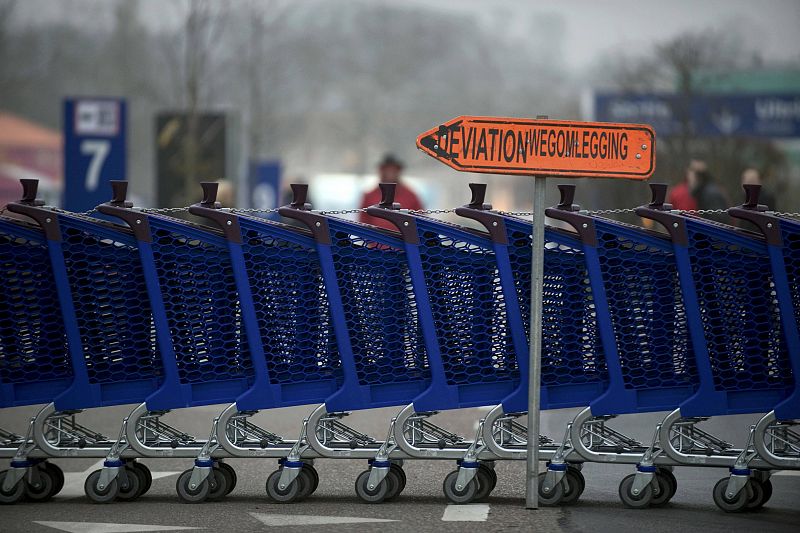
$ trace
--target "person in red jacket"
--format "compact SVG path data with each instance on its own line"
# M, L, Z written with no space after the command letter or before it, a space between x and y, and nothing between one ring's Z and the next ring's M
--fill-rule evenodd
M419 210L424 208L417 195L400 181L403 168L403 163L391 154L386 154L378 165L378 175L381 183L397 183L394 201L400 204L402 209ZM396 229L389 221L370 216L363 212L359 212L359 221L365 223L389 229ZM365 208L381 202L381 193L378 186L363 195L361 208Z
M669 193L667 201L672 205L674 209L690 211L698 209L698 204L693 192L694 182L696 182L696 173L707 170L707 166L704 161L693 159L688 166L683 180L672 188Z

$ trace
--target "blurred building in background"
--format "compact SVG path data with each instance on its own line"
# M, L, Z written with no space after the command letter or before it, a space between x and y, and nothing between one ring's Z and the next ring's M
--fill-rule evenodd
M309 184L316 208L354 208L362 192L374 185L373 170L382 153L392 152L405 162L409 185L434 209L468 201L467 180L489 182L488 199L499 209L528 211L532 183L495 176L462 176L419 154L413 144L418 133L460 114L581 119L581 96L589 93L674 94L686 99L703 94L800 94L800 3L779 0L755 7L745 0L646 2L648 8L630 10L619 0L599 4L584 0L568 3L389 0L262 0L0 0L0 109L59 132L62 99L74 95L120 97L128 102L127 160L131 194L147 206L182 206L196 200L200 191L192 185L204 179L224 179L233 185L237 205L249 208L265 191L253 191L252 166L263 161L279 162L284 181L300 175ZM741 171L755 166L788 207L800 204L800 157L795 140L731 135L709 138L687 130L659 137L656 180L678 183L691 159L702 159L733 201L737 199ZM649 194L641 184L584 180L576 198L587 208L628 207L644 202Z
M62 137L59 132L42 126L9 113L0 112L0 207L13 200L19 200L21 193L19 179L39 179L40 196L52 204L58 204L62 185Z

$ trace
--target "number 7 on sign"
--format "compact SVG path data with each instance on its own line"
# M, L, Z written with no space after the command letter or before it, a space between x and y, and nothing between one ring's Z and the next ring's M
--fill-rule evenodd
M82 141L80 145L80 150L82 155L91 155L91 160L88 167L85 182L85 187L88 192L96 190L99 184L100 172L110 150L110 142L106 140L94 140L88 139Z

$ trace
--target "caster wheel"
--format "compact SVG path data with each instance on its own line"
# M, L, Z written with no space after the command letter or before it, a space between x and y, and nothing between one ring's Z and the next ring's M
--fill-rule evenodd
M148 492L152 485L152 474L150 470L147 466L137 461L135 462L129 463L132 467L137 470L140 475L140 480L142 483L140 490L140 496Z
M209 492L207 498L208 501L219 501L229 493L227 483L227 479L226 474L217 467L213 467L206 480L209 485Z
M564 490L563 496L560 503L566 505L574 503L580 498L585 488L585 479L583 475L578 469L568 468L565 474L565 478L568 485Z
M119 491L117 495L117 498L122 501L132 501L138 498L142 493L142 487L144 486L145 480L139 470L129 465L124 466L125 476L120 475L117 480L118 481ZM122 479L124 476L125 480Z
M370 489L368 485L370 473L369 469L362 472L357 478L355 482L355 489L358 496L361 500L367 503L379 503L383 502L390 490L395 488L390 486L389 475L380 483L375 487Z
M65 480L64 474L61 468L53 463L48 462L40 463L44 469L48 472L53 479L54 483L51 496L57 495L63 488Z
M558 483L548 492L544 492L544 483L546 472L539 473L538 486L538 500L541 505L546 506L554 506L558 505L562 502L564 495L564 483Z
M391 463L390 470L394 471L397 475L400 483L399 487L397 490L398 495L403 492L406 486L407 482L407 477L402 465L395 463Z
M226 477L227 487L227 494L232 492L236 486L238 481L238 477L236 473L234 468L228 463L218 462L216 466L219 468Z
M447 475L443 482L443 490L446 497L451 503L458 504L466 504L474 501L477 492L479 488L479 483L476 478L472 480L459 490L456 485L458 476L458 469Z
M761 509L766 502L766 495L765 493L764 484L755 478L751 478L748 483L748 484L752 490L752 495L749 499L745 509L748 511L756 511Z
M26 490L24 478L17 483L11 490L5 492L2 488L2 484L4 483L5 479L8 474L7 470L0 472L0 504L13 504L18 502L24 498Z
M278 469L269 476L266 483L266 491L268 495L273 501L281 503L289 503L295 501L301 492L302 473L291 483L286 488L280 488L279 485L282 469Z
M98 488L98 484L102 470L97 470L88 476L84 484L84 490L87 497L94 503L109 503L115 500L119 492L119 486L118 481L115 477L107 486L102 489Z
M653 489L652 484L647 485L639 494L633 494L632 490L635 477L635 474L630 474L623 479L619 486L619 495L625 507L632 509L643 509L649 507L653 496Z
M653 494L650 505L654 507L659 507L668 504L674 493L672 483L668 476L663 473L663 471L657 470L654 476L651 486L653 490Z
M314 491L318 485L318 476L315 469L305 463L300 472L296 481L300 483L301 490L298 493L296 501L302 501L309 497Z
M193 469L188 469L180 475L176 483L176 489L179 499L184 503L201 503L207 499L210 491L210 486L208 478L194 488L190 487L190 482Z
M401 466L392 464L386 477L384 482L388 483L389 489L383 501L391 501L396 499L401 494L405 487L406 481L405 474Z
M761 482L764 491L764 495L763 504L766 504L770 499L773 493L773 487L771 481L767 479Z
M671 470L664 468L657 468L657 474L664 476L669 483L670 488L669 495L667 501L671 500L677 492L678 484L677 480L674 474Z
M29 472L24 479L25 490L27 499L34 502L44 502L50 500L54 494L53 490L55 486L55 481L49 472L43 468L37 468L37 472L33 473ZM35 485L32 483L31 478L34 478Z
M737 494L732 498L728 498L726 494L729 478L726 477L719 480L715 485L713 489L713 498L716 505L722 510L729 513L740 512L745 510L752 496L753 489L748 489L751 481Z
M496 482L496 477L492 476L493 471L489 468L480 466L477 471L475 476L478 486L474 497L474 501L479 502L485 501L489 496Z

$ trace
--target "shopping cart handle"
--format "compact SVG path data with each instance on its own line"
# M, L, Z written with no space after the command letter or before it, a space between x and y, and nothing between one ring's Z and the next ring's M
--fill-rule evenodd
M331 238L326 216L311 211L311 204L307 202L308 184L290 184L293 195L293 200L289 206L279 207L278 212L281 216L299 221L306 225L313 235L316 242L322 244L331 244Z
M43 206L45 201L37 199L38 187L38 179L20 179L23 190L23 195L19 202L20 204L34 206Z
M6 206L8 211L18 214L26 216L32 219L42 228L47 239L53 241L61 241L61 235L59 222L57 214L47 208L43 208L44 202L36 199L38 187L38 180L32 179L21 179L20 181L23 188L23 196L20 202L11 202Z
M472 195L471 200L467 207L479 210L491 210L493 205L484 202L487 185L478 183L470 183L469 188L471 189Z
M492 205L484 202L487 184L470 183L469 186L472 192L471 200L469 204L455 209L457 215L477 221L487 230L493 242L507 245L508 241L504 217L498 213L492 212Z
M761 189L761 185L757 184L744 184L743 188L745 191L745 203L739 207L746 209L751 209L759 211L767 211L769 206L758 203Z
M242 244L242 239L238 217L229 212L221 210L222 204L216 201L218 187L218 183L214 182L201 182L201 186L203 190L203 199L201 203L192 205L188 209L189 213L199 217L207 219L211 221L222 230L223 234L228 241L238 244Z
M665 203L667 190L667 184L659 183L651 183L649 186L651 190L651 202L647 205L652 209L667 211L672 210L672 204Z
M132 202L126 202L128 183L129 182L121 180L111 180L110 182L112 189L112 199L108 204L112 206L129 208L133 206Z
M152 242L152 236L149 227L149 220L146 214L140 211L131 209L133 206L132 202L126 201L128 181L116 180L110 182L112 189L112 199L108 202L102 204L96 207L97 211L106 215L118 218L125 222L130 228L135 238L140 242L144 242L148 243Z
M745 192L745 202L741 206L730 208L727 212L731 217L748 221L755 225L764 236L768 244L778 246L782 245L782 239L780 227L780 219L773 215L767 214L768 206L758 203L761 187L761 185L755 184L744 184L743 188Z
M308 184L292 184L290 185L293 195L293 200L290 204L292 208L306 211L311 210L311 204L307 202L308 192Z
M667 231L672 239L673 243L684 246L688 245L688 234L686 228L685 220L683 215L672 213L673 206L665 202L667 189L667 185L658 183L649 184L651 191L651 202L645 206L640 206L634 210L637 215L643 218L655 221L662 225Z
M215 182L201 182L200 184L203 191L203 198L199 205L206 208L215 209L221 208L221 203L216 201L218 191L219 183Z
M559 184L558 187L560 194L560 201L556 208L563 211L570 211L575 212L580 211L580 206L574 203L575 185L569 184Z
M597 242L597 238L593 217L579 213L581 207L574 203L575 186L570 184L558 184L561 198L560 203L555 207L547 208L545 211L546 216L558 220L565 222L571 226L579 236L582 243L592 246L596 246Z
M401 234L404 241L411 244L419 244L419 238L417 230L415 217L411 214L399 212L402 207L399 203L394 202L394 198L396 190L396 183L380 183L379 186L382 196L380 204L367 207L366 211L368 215L387 220L393 224Z

